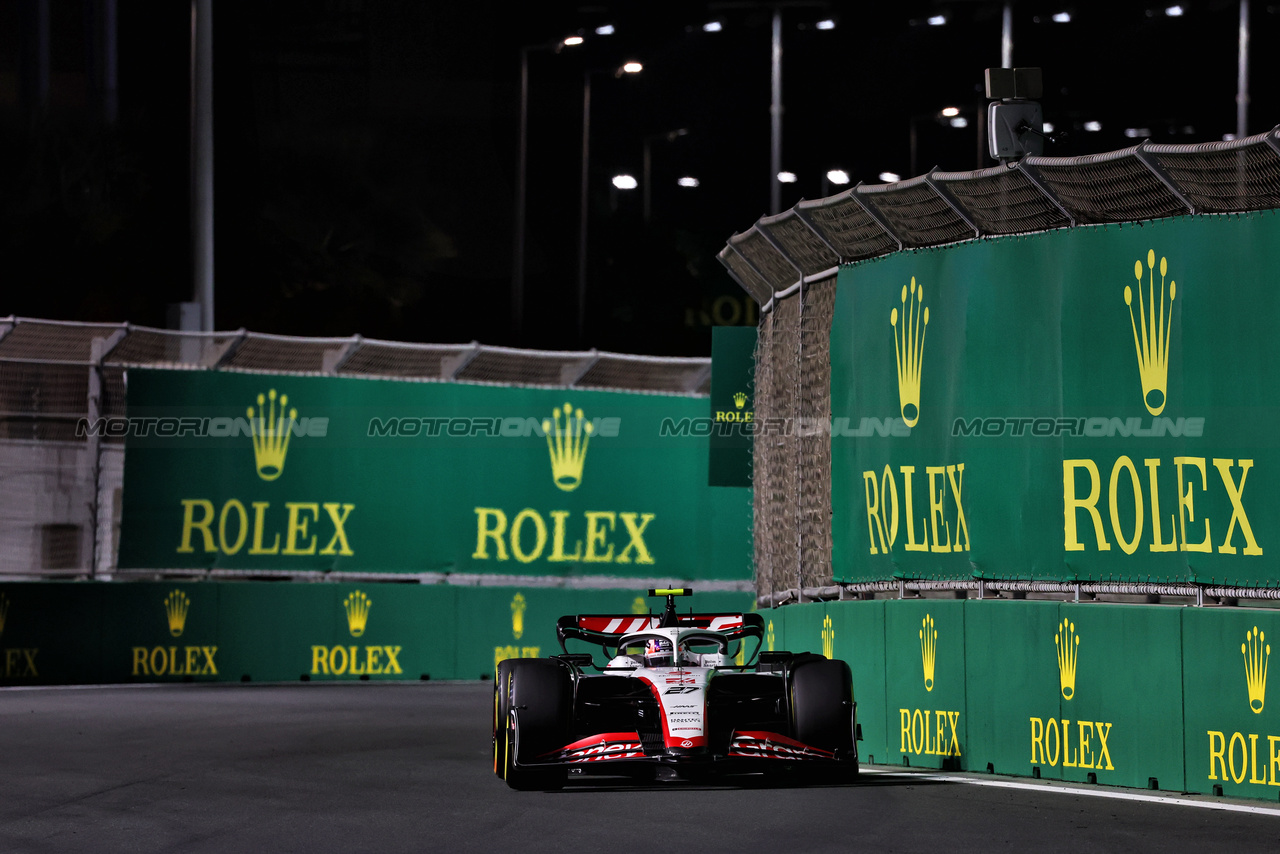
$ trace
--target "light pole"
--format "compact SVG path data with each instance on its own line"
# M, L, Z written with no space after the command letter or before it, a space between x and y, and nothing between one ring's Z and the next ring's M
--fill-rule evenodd
M590 125L591 81L592 75L611 71L616 79L626 74L637 74L644 68L640 62L630 61L615 69L590 69L584 72L581 173L580 186L580 220L578 258L577 331L579 343L585 341L585 319L587 280L588 188L589 155L590 151Z
M528 55L531 50L551 50L558 53L564 46L575 46L583 43L582 36L572 36L556 42L523 46L520 50L520 114L519 119L513 260L512 265L511 318L513 334L518 341L522 335L524 292L524 268L527 177L528 111L529 77Z
M1236 102L1237 108L1237 124L1236 133L1238 139L1248 135L1249 78L1249 44L1250 38L1249 15L1249 0L1240 0L1239 11L1237 90Z
M643 138L643 170L642 174L643 190L643 220L646 225L651 221L651 142L660 138L670 143L680 137L688 134L688 128L681 128L667 132L647 135Z
M781 203L781 187L777 176L781 171L782 121L783 108L782 99L782 28L781 7L775 6L773 10L771 33L771 102L770 113L771 119L770 192L770 214L780 213Z
M778 214L781 209L781 187L777 176L782 172L783 103L782 74L783 47L782 42L782 8L812 7L826 9L830 4L824 0L789 0L785 2L775 1L771 3L759 4L772 8L771 33L771 98L770 115L771 119L770 186L770 214ZM816 29L823 31L835 30L836 21L830 17L816 22ZM757 4L745 3L750 8Z
M1002 12L1001 64L1005 68L1013 67L1013 18L1012 14L1013 0L1005 0Z
M193 301L200 304L200 330L209 332L214 330L214 194L212 10L211 0L192 0L191 7L191 192L193 275Z

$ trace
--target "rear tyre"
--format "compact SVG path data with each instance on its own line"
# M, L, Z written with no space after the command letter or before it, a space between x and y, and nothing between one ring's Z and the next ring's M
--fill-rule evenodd
M852 681L849 667L844 661L819 659L802 662L791 672L791 720L794 737L805 744L834 752L842 762L836 771L819 776L845 780L858 774L858 763L855 744L855 730Z
M555 662L543 659L514 659L502 664L508 665L502 690L506 695L506 713L504 731L504 778L510 787L520 790L562 789L568 776L564 767L538 767L532 764L536 759L568 742L572 712L572 687L568 670ZM503 707L500 698L496 707Z

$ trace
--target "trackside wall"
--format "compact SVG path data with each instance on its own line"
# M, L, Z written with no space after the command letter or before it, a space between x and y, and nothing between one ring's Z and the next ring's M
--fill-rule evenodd
M1280 381L1275 270L1280 268L1280 218L1269 212L1240 217L1185 217L1111 228L1081 227L1022 237L970 242L931 252L902 253L840 270L831 334L833 559L836 580L914 579L1169 582L1268 588L1280 581L1277 565L1266 557L1280 520L1272 399Z
M690 396L196 371L131 370L127 376L127 412L119 569L291 574L324 572L743 580L750 578L750 491L708 487L708 431L694 429L695 422L710 427L708 401Z
M393 583L173 582L0 583L0 685L206 681L490 679L500 660L517 657L543 657L561 652L554 631L558 616L577 613L648 613L651 607L661 610L661 600L647 600L631 589L565 589L526 587L471 587ZM692 600L699 611L751 610L753 596L743 592L704 592Z
M861 749L865 762L981 772L1277 800L1280 795L1280 707L1267 693L1270 641L1280 636L1280 612L1246 608L1196 608L1064 602L917 599L831 602L787 606L765 612L767 645L775 649L822 652L850 662L864 737Z
M851 663L867 761L1130 786L1271 799L1280 798L1280 712L1269 694L1271 641L1280 635L1280 612L1244 608L1205 609L1090 603L917 599L813 603L766 610L766 649L821 652ZM629 590L571 590L525 587L468 588L449 585L228 582L40 583L0 584L0 685L193 681L255 681L486 678L506 658L558 653L553 624L561 614L644 611L652 604ZM750 610L750 593L698 593L697 610Z

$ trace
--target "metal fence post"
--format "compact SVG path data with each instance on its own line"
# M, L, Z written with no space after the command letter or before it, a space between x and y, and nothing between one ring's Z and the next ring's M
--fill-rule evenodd
M102 535L99 517L101 505L102 471L100 430L88 429L87 434L87 448L92 472L93 490L89 506L92 546L90 552L89 579L97 577L102 544ZM88 425L92 428L102 416L102 368L104 359L128 333L127 324L107 338L94 338L90 343L90 360L88 381L87 410Z

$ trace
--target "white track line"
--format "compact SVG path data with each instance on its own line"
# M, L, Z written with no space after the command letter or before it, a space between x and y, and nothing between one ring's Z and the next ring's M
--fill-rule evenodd
M1057 785L1045 782L1037 783L935 774L876 769L863 767L862 773L901 777L905 779L915 779L1001 788L1005 788L1154 803L1236 812L1280 816L1280 808L1165 795L1149 795L1133 791L1118 791Z
M164 687L168 685L184 685L193 683L118 683L63 685L15 685L0 687L0 693L71 691L98 690L117 690L139 688L147 689ZM216 683L199 683L203 684L218 684Z

